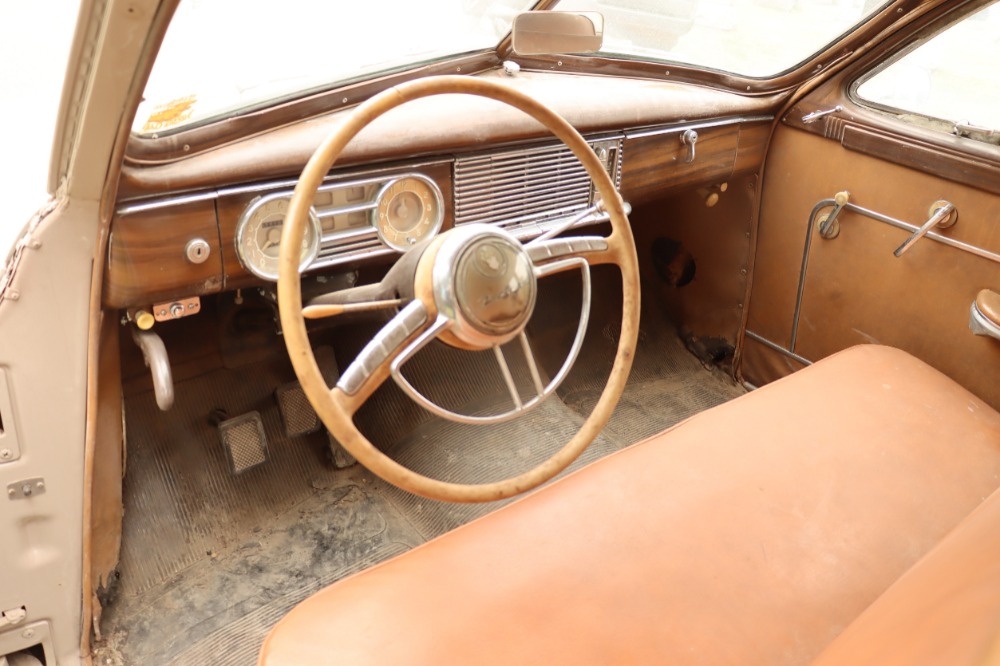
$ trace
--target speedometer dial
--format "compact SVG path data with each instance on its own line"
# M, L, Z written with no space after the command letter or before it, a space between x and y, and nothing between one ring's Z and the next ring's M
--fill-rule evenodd
M236 245L237 253L244 267L256 276L272 281L278 280L278 261L282 229L290 201L288 194L272 194L257 199L250 204L239 220L236 232ZM304 270L318 255L321 232L320 221L311 207L304 234L300 254L299 271Z
M390 182L379 192L373 214L374 218L373 223L381 240L390 247L399 251L403 251L416 244L431 237L439 231L443 220L443 198L438 186L431 180L421 175L409 175Z

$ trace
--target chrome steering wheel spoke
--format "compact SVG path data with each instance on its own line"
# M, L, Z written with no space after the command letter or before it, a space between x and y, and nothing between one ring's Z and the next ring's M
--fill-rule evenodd
M428 316L427 309L421 300L413 300L405 307L371 339L345 371L341 375L336 386L345 394L352 397L360 393L362 389L386 364L398 359L400 355L413 347L413 343L404 349L404 344L427 324ZM427 336L427 330L417 337L418 341ZM429 330L436 331L434 325ZM409 354L416 353L414 348Z
M511 397L514 407L507 411L490 415L474 415L462 414L439 405L422 394L403 374L403 365L432 340L450 327L451 321L443 315L394 357L389 365L391 376L400 388L415 402L430 413L454 422L479 425L502 423L521 416L535 408L556 391L568 375L581 350L589 319L592 289L588 262L583 257L571 257L533 266L534 275L539 278L573 269L580 269L582 286L581 312L576 334L568 355L557 373L544 385L539 367L525 332L521 330L517 335L536 393L530 400L523 400L500 344L492 346L502 377Z
M555 260L571 257L587 257L587 255L601 255L609 252L609 246L607 238L600 236L577 236L559 238L537 242L533 242L526 245L528 254L535 266L539 267Z

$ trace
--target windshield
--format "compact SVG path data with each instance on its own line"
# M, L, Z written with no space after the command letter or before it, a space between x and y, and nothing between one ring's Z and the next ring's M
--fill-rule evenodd
M557 10L594 11L602 13L605 19L604 45L600 53L611 56L682 63L757 78L772 78L805 61L887 3L883 0L842 0L821 2L814 0L560 0Z
M398 0L393 2L313 0L285 0L280 3L248 3L243 0L182 0L168 29L133 126L133 132L149 135L230 115L261 103L335 87L346 82L469 53L493 49L508 32L515 15L530 8L536 0Z
M237 0L182 0L166 35L133 127L133 132L154 137L165 132L242 113L254 107L457 56L494 50L509 30L515 15L532 7L538 0L414 0L376 1L290 0L280 3L248 3ZM880 0L838 0L832 3L809 0L561 0L558 10L598 11L606 18L603 54L618 58L681 63L758 78L774 77L807 60L884 5Z

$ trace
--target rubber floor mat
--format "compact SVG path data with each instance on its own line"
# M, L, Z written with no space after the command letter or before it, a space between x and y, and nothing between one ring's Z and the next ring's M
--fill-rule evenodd
M635 355L627 386L604 434L626 444L630 444L661 431L697 413L742 395L747 391L720 369L705 366L687 350L673 325L648 294L643 294L640 327ZM589 415L604 387L617 350L621 327L621 280L605 271L595 271L591 318L582 348L573 369L558 391L564 402L581 415ZM574 292L570 280L564 279L555 292L556 297L540 293L540 316L535 329L541 358L561 359L571 341L579 304L563 294Z
M120 599L105 611L106 640L98 648L96 664L208 664L228 666L252 666L268 630L296 604L338 579L405 551L423 541L374 488L369 475L358 468L334 480L313 479L311 497L294 507L271 517L267 522L236 539L226 549L211 552L178 575L138 595Z
M295 379L286 359L272 355L270 360L242 367L217 369L178 383L174 409L160 413L150 390L127 396L128 456L124 490L125 514L119 588L104 615L105 640L98 647L96 664L253 664L262 639L273 624L299 601L337 579L392 556L499 507L503 502L475 505L442 503L417 497L386 484L359 467L336 471L329 462L325 431L289 438L273 395L274 389ZM448 422L419 407L390 380L360 409L355 421L371 441L401 463L437 479L474 483L506 478L526 470L552 454L578 430L600 395L615 353L620 325L619 287L596 272L594 299L587 336L575 367L557 393L524 417L487 427ZM576 468L745 391L719 370L707 369L685 349L671 324L653 308L645 306L635 361L625 393L607 428L572 467ZM513 405L492 352L469 353L432 343L405 366L404 373L418 389L445 408L470 415L497 414ZM559 284L553 298L540 300L529 337L545 381L561 365L572 339L580 307ZM270 460L241 474L232 476L216 428L218 421L258 410L269 445ZM330 335L343 368L370 338L371 326L340 327ZM523 398L530 395L531 378L517 344L507 346L508 362Z
M174 407L168 412L159 412L151 391L126 398L128 441L123 497L126 511L123 523L123 543L120 567L120 594L126 597L144 592L205 557L206 553L223 549L236 538L313 495L313 479L334 474L325 463L326 439L323 433L287 439L272 389L295 378L285 358L235 369L220 369L176 385ZM240 475L233 475L214 423L255 410L259 412L270 447L271 460Z
M555 395L527 416L493 426L481 427L437 421L419 427L393 447L392 457L405 466L431 477L452 482L483 483L513 476L538 465L562 447L578 430L584 419L570 409ZM432 538L498 508L511 500L473 504L460 504L430 500L409 493L380 481L380 487L396 506L426 538ZM564 474L621 448L621 443L600 435L581 455Z

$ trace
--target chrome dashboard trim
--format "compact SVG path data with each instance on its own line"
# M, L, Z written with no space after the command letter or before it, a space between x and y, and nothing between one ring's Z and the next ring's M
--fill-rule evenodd
M335 185L345 181L376 181L383 176L390 176L427 167L440 166L449 166L452 162L452 158L438 158L409 161L404 164L397 164L371 168L360 168L347 172L336 172L327 175L320 187L320 191L329 185ZM298 181L297 177L278 181L225 187L218 189L219 197L223 196L258 193L278 189L294 188Z
M218 191L212 191L188 194L153 200L141 200L130 203L126 203L117 208L115 212L117 216L121 217L143 212L203 201L210 201L218 198Z

